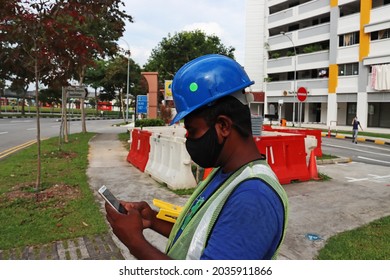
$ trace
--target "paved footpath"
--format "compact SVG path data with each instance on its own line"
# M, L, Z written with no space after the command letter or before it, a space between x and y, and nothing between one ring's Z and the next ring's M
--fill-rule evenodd
M314 259L318 252L330 237L338 233L361 226L381 217L390 215L390 176L387 167L376 166L358 163L349 163L345 164L318 165L319 172L327 174L332 180L321 182L314 181L284 185L289 198L290 209L289 222L286 237L279 254L279 259L307 260ZM104 184L109 187L118 198L129 201L145 200L150 204L155 197L179 205L184 205L187 197L177 195L160 185L146 174L141 172L126 161L127 151L123 145L117 138L117 133L124 132L124 127L117 130L111 130L107 133L99 133L90 142L89 168L87 173L90 179L90 185L101 205L102 215L105 215L103 200L97 195L97 189ZM100 235L60 241L40 246L28 247L18 251L14 250L0 253L0 259L134 259L127 249L110 233ZM166 239L149 230L145 230L146 238L157 248L164 251Z

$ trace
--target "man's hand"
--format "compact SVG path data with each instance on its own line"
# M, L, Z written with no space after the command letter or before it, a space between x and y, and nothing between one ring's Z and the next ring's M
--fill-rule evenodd
M157 213L149 206L149 204L144 201L138 202L123 202L122 200L122 204L125 208L128 211L132 209L138 211L140 215L142 220L143 228L151 228L155 222Z
M107 203L106 202L105 207L107 213L106 217L112 228L115 235L130 249L134 243L138 242L144 238L142 232L144 228L141 215L136 209L129 207L124 206L128 212L127 214L122 214L118 212Z

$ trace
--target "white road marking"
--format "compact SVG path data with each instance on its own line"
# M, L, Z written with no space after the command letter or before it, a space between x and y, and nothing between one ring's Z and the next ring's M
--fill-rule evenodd
M33 121L31 120L26 120L20 121L22 120L16 121L18 120L14 121L10 121L10 123L30 123Z
M0 132L0 136L2 134L7 134L9 132Z
M348 181L349 182L354 182L365 181L369 179L367 178L359 178L361 179L350 177L345 177Z
M374 159L369 158L360 156L358 156L358 158L370 161L378 162L383 163L390 164L390 163L389 161L385 161ZM384 156L386 156L385 154Z
M338 148L350 150L359 152L364 153L372 154L375 155L386 156L390 157L390 154L386 155L388 154L379 153L368 151L363 150L349 147L343 146L334 145L324 144L324 146L326 146ZM388 151L390 150L386 149L388 150L384 149L384 150Z
M390 178L390 175L386 175L382 176L373 174L368 174L368 176L373 176L375 180L376 179Z

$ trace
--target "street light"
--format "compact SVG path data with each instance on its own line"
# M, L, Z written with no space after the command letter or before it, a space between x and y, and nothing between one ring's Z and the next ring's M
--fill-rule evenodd
M290 41L293 47L294 51L294 77L293 94L293 119L292 121L294 127L295 125L295 104L296 86L296 65L297 55L295 46L291 38L283 31L281 31L280 34L286 36Z
M126 40L125 40L122 38L119 39L122 40L127 44L128 49L126 53L127 55L128 64L127 67L127 81L126 85L127 89L126 94L126 123L128 123L128 119L129 103L129 88L130 84L129 81L130 63L130 57L131 53L130 51L130 47Z

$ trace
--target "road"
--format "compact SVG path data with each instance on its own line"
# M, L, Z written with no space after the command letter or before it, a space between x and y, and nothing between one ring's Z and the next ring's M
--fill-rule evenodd
M357 144L352 143L350 139L339 139L322 137L322 147L323 153L328 154L351 158L355 162L360 162L375 165L390 166L390 145L379 145L369 142L360 142ZM27 143L32 143L36 138L36 118L30 119L0 119L0 159L3 152L15 147ZM60 131L60 123L57 119L45 118L41 118L41 139L45 138L58 136ZM94 132L105 131L116 128L111 126L122 121L120 120L89 120L87 123L87 131ZM76 133L81 132L81 121L73 121L69 123L69 129L70 133Z
M355 144L349 139L322 138L322 150L324 154L336 155L342 157L346 157L351 158L353 162L359 162L371 164L373 165L388 166L390 167L390 145L381 145L375 144L371 142L358 142L358 144Z
M24 145L32 144L36 139L37 126L35 117L28 119L0 119L0 159L6 155L16 147L24 147ZM57 119L49 118L43 118L40 120L41 134L41 139L59 136L61 123ZM112 127L113 124L120 123L121 120L116 119L114 120L90 120L86 122L87 131L92 132L106 131L111 129L114 130L119 128ZM69 124L69 133L77 133L81 132L81 121L71 121ZM126 130L124 127L123 129L124 133Z

